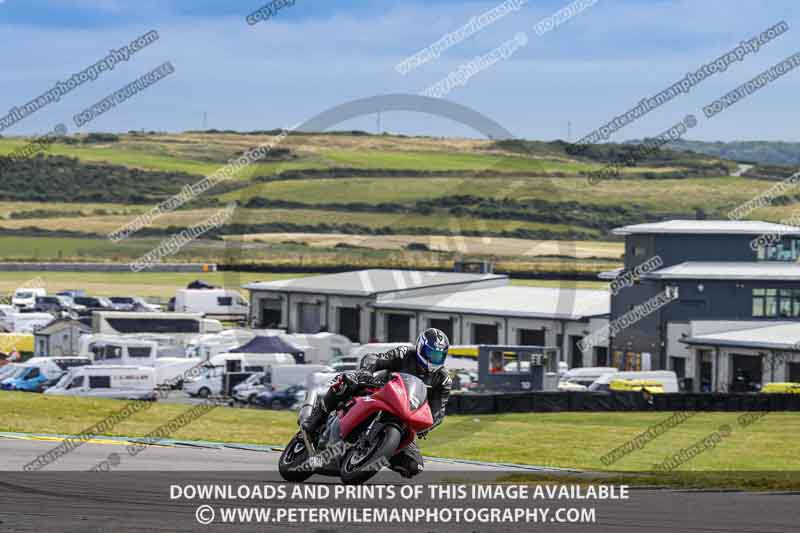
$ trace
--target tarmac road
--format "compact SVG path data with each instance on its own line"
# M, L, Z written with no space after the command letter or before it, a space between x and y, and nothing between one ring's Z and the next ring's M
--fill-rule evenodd
M476 531L559 531L676 533L685 531L766 533L796 531L800 495L631 489L629 499L596 501L572 500L548 500L528 501L472 499L452 500L426 497L418 501L376 498L368 495L342 500L213 499L209 500L171 498L171 487L204 484L293 488L282 483L276 471L278 452L182 447L151 447L131 458L122 444L85 444L40 472L24 473L19 470L34 457L53 448L59 443L0 438L0 493L0 531L22 532L207 531L361 531L402 532L457 531L461 533ZM595 508L594 524L534 523L454 523L390 524L290 523L199 524L196 518L198 507L207 503L219 514L221 507L259 507L273 512L290 507L331 507L356 509L418 507L459 507L464 509L491 506L502 510L508 507L551 508L550 520L558 507ZM427 461L425 476L414 483L439 483L467 480L489 482L503 475L527 470L487 465L470 465ZM375 482L400 490L409 483L394 473L383 471ZM85 472L89 468L115 453L120 459L111 472ZM337 479L314 476L310 488L336 489Z

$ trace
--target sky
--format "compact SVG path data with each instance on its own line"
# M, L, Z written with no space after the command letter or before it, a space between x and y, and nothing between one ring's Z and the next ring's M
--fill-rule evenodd
M692 113L699 121L686 138L710 141L757 140L800 141L797 100L800 87L800 67L708 120L702 108L775 64L800 51L800 3L795 0L599 0L546 33L536 34L535 25L571 3L565 0L518 0L519 8L447 49L438 57L406 74L398 73L396 65L504 1L438 0L302 0L288 1L269 18L251 26L245 18L269 2L243 0L0 0L0 71L0 115L27 102L148 31L157 30L160 39L123 62L3 131L4 136L46 133L62 122L71 132L149 130L178 132L206 127L244 131L291 127L335 106L360 98L399 93L418 94L469 63L524 33L528 43L469 78L464 85L452 87L444 98L486 115L521 139L578 139L716 58L779 22L787 22L790 31L617 132L608 140L619 141L656 135ZM419 113L393 111L380 114L382 131L415 135L481 137L479 132L445 118ZM173 65L175 72L79 128L72 117L166 61ZM339 124L336 129L377 130L376 116L368 115Z

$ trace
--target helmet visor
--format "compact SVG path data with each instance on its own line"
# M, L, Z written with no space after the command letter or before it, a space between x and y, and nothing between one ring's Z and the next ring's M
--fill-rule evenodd
M442 350L429 347L425 346L425 353L426 357L431 364L436 365L443 365L445 361L447 354L447 350Z

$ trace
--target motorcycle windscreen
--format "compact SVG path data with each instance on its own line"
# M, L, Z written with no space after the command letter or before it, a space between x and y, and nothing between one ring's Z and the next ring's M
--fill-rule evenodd
M400 376L404 383L408 396L410 411L414 411L424 404L427 398L427 388L423 381L417 377L410 374L401 373Z

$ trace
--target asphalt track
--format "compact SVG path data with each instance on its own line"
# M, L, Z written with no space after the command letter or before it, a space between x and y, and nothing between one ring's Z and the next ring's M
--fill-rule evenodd
M364 531L401 532L457 531L464 533L475 531L648 532L733 532L764 533L797 531L799 494L688 491L631 489L629 499L597 501L525 501L522 506L595 508L596 520L591 524L539 523L428 523L420 524L260 523L200 525L196 519L196 511L206 500L170 498L170 485L223 484L242 484L277 487L283 484L276 472L278 453L273 451L185 446L151 446L135 457L130 457L123 443L108 441L84 444L40 472L24 473L21 468L37 455L51 450L59 442L51 441L0 438L0 531L22 532L211 531ZM511 473L529 472L527 468L498 465L453 463L428 460L425 474L413 483L490 482ZM274 511L287 507L349 507L354 509L415 506L415 502L365 498L352 498L345 503L325 500L288 502L273 499L210 501L212 507L229 506L260 507ZM426 498L425 507L520 507L520 501L475 499L451 500ZM386 470L375 478L375 483L401 488L409 482ZM117 454L113 472L86 472L89 468ZM309 481L333 488L338 480L316 476Z

